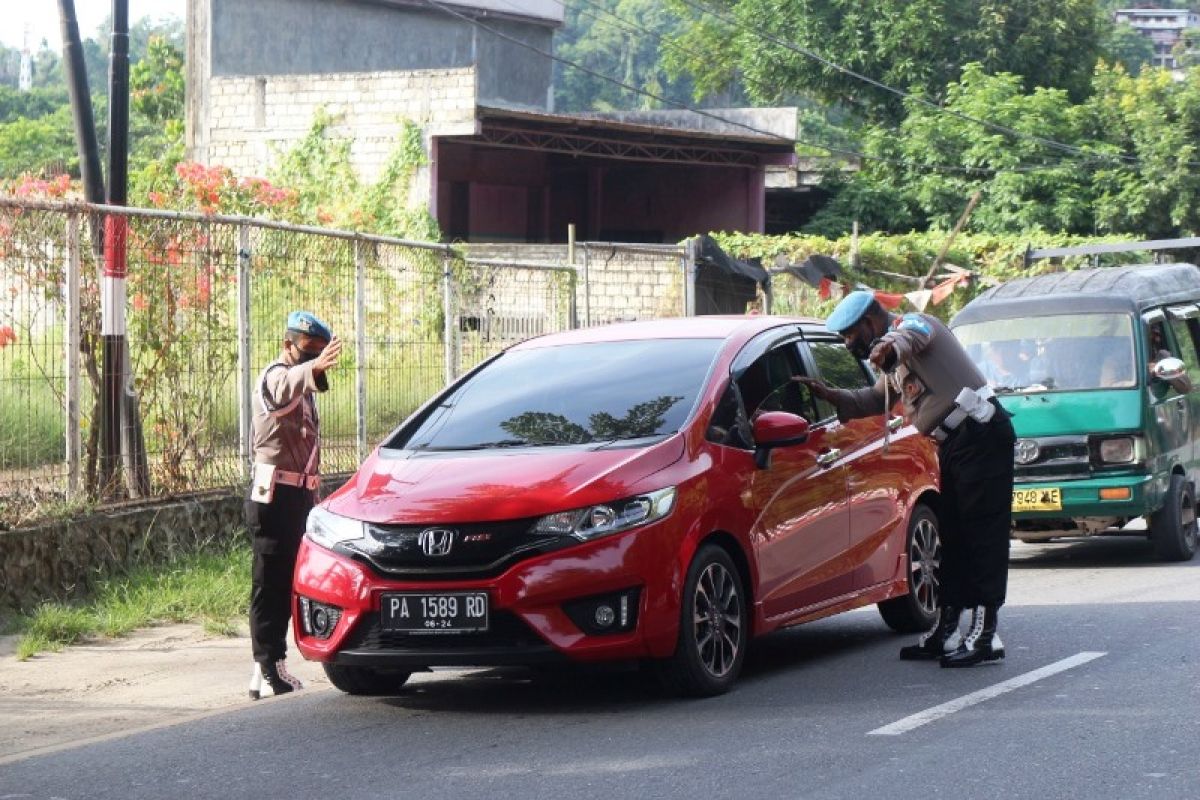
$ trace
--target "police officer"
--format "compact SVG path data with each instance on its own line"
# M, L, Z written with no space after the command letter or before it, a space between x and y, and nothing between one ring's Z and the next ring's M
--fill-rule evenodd
M934 317L922 313L888 314L868 290L847 294L826 321L827 328L840 334L853 354L883 371L875 386L857 390L835 389L815 379L800 378L816 395L835 405L840 421L885 413L885 396L899 397L908 422L938 442L941 480L941 524L940 605L934 627L920 637L917 644L901 648L902 660L939 659L942 667L960 667L1004 659L1004 648L997 631L998 611L1006 596L1015 434L1008 415L996 401L977 367L947 327ZM960 615L969 608L972 613L965 637L959 629Z
M252 699L294 691L303 685L286 668L286 636L292 608L292 580L297 552L318 487L319 447L315 393L328 390L327 371L336 364L342 345L324 322L306 310L289 313L282 352L261 374L252 394L253 476L245 511L253 546L253 567L250 606L250 629L255 666L248 693Z

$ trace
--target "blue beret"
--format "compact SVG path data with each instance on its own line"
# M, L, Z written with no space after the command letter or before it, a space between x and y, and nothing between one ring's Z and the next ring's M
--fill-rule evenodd
M329 326L319 318L310 312L306 311L293 311L287 317L287 330L300 333L330 341L333 337Z
M869 290L857 290L845 296L826 320L826 327L831 331L839 333L848 329L854 325L860 320L867 309L875 299L874 292Z

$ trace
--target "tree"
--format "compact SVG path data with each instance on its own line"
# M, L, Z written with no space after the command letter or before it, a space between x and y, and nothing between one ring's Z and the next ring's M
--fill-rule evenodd
M939 101L967 63L979 63L984 73L1010 73L1019 76L1022 88L1062 87L1076 101L1087 95L1103 28L1093 0L836 0L781 3L776 0L672 0L673 6L689 17L689 24L665 58L674 69L692 75L700 91L715 91L744 73L748 90L756 102L773 102L783 95L811 92L827 103L851 103L872 119L898 121L905 111L900 99L777 42L790 43L885 84ZM703 2L721 16L735 18L736 26L698 9Z
M663 65L659 38L680 33L681 19L655 0L586 0L583 2L566 4L564 26L556 41L555 50L563 58L642 90L685 104L691 93L691 82L686 78L671 78ZM622 88L610 82L562 64L556 66L555 106L564 111L598 110L603 111L636 108L652 108L660 105L651 98Z
M1150 38L1140 33L1127 23L1111 24L1103 43L1104 58L1110 63L1121 64L1130 75L1137 75L1143 67L1152 63L1154 55L1154 44Z

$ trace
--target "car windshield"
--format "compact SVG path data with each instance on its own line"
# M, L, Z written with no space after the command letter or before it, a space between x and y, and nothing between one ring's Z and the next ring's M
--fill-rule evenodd
M1133 319L1131 315L1118 313L1082 313L997 320L956 326L954 332L992 387L999 393L1061 391L1134 387L1138 383L1133 344Z
M554 445L575 445L665 436L678 430L686 420L722 341L718 339L674 339L606 342L532 348L507 352L462 384L423 419L409 437L397 436L387 447L417 450L463 450Z

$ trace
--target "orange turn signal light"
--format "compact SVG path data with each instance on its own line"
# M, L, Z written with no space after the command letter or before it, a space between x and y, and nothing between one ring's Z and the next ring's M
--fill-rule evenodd
M1119 488L1101 488L1099 491L1099 496L1101 500L1126 500L1131 499L1131 489L1127 487L1121 487Z

